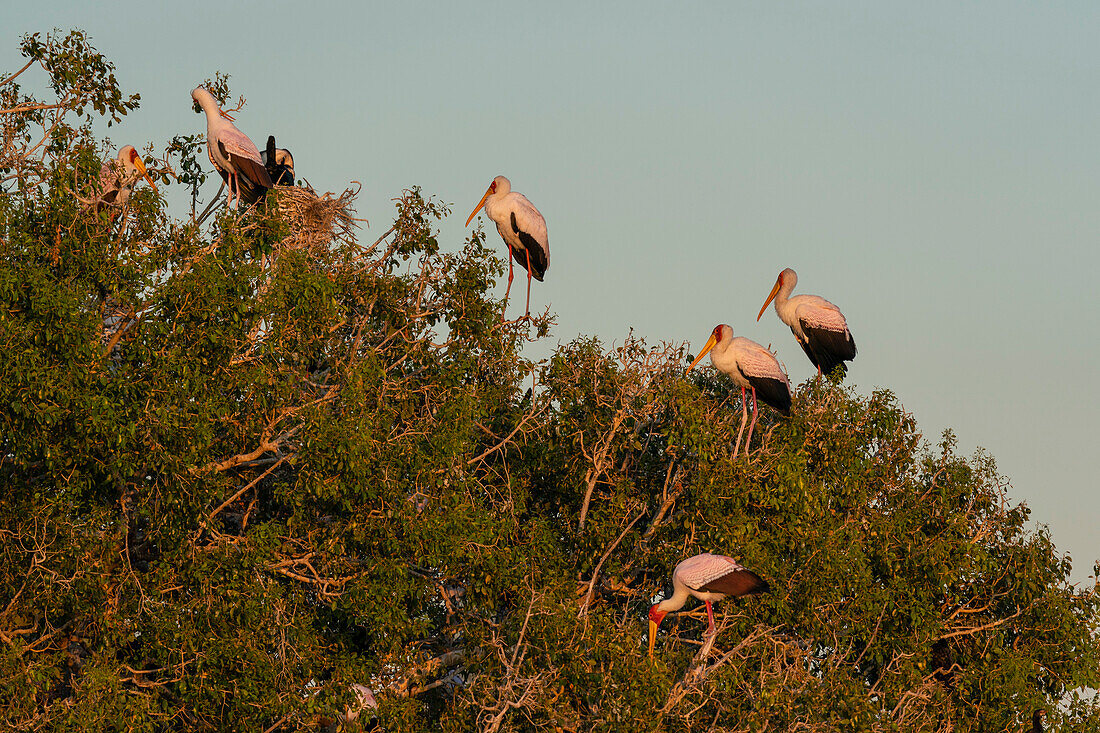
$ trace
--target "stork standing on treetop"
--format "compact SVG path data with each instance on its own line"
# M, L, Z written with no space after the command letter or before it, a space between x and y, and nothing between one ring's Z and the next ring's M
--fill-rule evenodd
M233 125L229 114L221 110L212 94L203 87L197 87L190 95L206 114L208 150L210 160L228 187L228 201L236 196L238 208L242 199L248 204L255 204L273 184L257 148L250 138Z
M676 611L683 607L689 597L693 596L705 603L708 617L708 634L714 634L716 630L712 608L712 604L728 597L736 597L767 592L770 586L759 575L745 568L728 556L704 553L683 560L675 568L672 575L673 585L673 594L665 600L652 606L649 611L649 655L652 659L657 630L663 619L669 612Z
M509 276L505 299L505 309L513 277L513 259L527 270L527 296L525 317L529 317L530 307L530 286L532 277L542 282L548 268L549 248L546 223L542 215L525 196L511 190L510 180L503 176L496 176L486 192L466 221L466 227L483 206L488 216L496 225L498 232L509 248Z
M857 352L854 340L847 326L846 319L836 305L816 295L789 296L798 282L794 269L786 268L779 275L775 285L759 312L757 322L774 298L776 312L781 320L789 326L797 341L811 361L818 369L819 374L829 374L838 367L842 374L846 373L845 361L853 360Z
M155 192L157 187L133 145L127 145L120 149L116 160L108 160L102 164L98 179L98 194L91 204L97 210L104 205L122 206L127 203L137 179L144 176Z
M734 459L738 454L747 416L746 388L751 390L753 401L753 416L745 446L746 456L758 415L757 397L784 415L789 415L792 399L789 381L777 359L768 349L753 341L743 337L734 337L730 325L720 324L714 328L704 348L687 369L692 370L709 352L714 367L730 376L741 389L742 405L742 420L735 446Z

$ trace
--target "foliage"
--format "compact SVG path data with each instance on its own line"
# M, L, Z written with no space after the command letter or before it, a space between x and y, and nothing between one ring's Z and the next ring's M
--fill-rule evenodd
M434 226L450 210L415 189L400 194L393 227L370 246L357 239L350 191L340 198L277 190L260 209L221 213L210 228L171 219L154 193L140 186L123 211L96 213L76 198L103 158L82 121L90 108L115 120L137 101L120 93L108 64L75 32L64 39L26 37L23 53L49 73L58 100L47 121L39 105L4 86L4 182L0 208L0 554L0 726L23 730L317 729L370 724L347 715L356 682L375 689L384 730L677 730L936 731L1021 730L1039 708L1056 724L1095 725L1100 709L1084 690L1099 686L1098 593L1068 584L1070 565L1043 528L1033 532L990 456L960 457L950 433L928 451L915 422L888 390L865 396L830 382L801 384L789 420L764 413L750 457L730 458L741 406L731 381L704 371L684 375L684 349L630 338L616 350L579 337L537 365L522 357L531 327L543 334L550 322L503 324L491 289L504 264L479 231L454 252L439 244ZM646 611L681 558L703 551L729 553L770 580L770 595L719 604L719 634L707 640L699 609L666 620L653 662L645 656ZM163 158L161 180L196 186L196 140L175 136L166 149L191 161L179 177ZM25 134L44 125L51 145L35 147Z

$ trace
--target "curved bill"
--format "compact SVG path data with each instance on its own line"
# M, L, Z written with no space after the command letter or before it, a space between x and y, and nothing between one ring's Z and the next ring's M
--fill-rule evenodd
M481 209L484 205L487 198L492 192L492 187L490 186L466 221L464 227L469 225L470 222L474 217Z
M777 294L781 286L782 282L781 278L779 278L759 312L757 319L758 322L762 316L762 315Z
M717 339L713 333L712 333L704 348L688 368L687 371L689 371L695 367L709 352L717 343Z
M655 621L649 620L649 633L648 654L651 659L653 658L656 634L658 625Z
M139 172L148 182L155 192L159 192L155 183L151 176L148 173L144 163L140 157L136 157L134 160L134 165Z

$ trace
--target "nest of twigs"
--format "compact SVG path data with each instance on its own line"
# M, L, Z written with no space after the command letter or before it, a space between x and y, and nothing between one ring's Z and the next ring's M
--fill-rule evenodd
M354 230L355 222L363 222L367 220L356 218L353 202L361 187L357 184L355 188L348 188L338 196L328 192L319 198L311 188L292 186L276 186L279 218L287 225L288 233L275 248L278 252L302 249L319 254L328 253L340 245L351 245L355 243Z

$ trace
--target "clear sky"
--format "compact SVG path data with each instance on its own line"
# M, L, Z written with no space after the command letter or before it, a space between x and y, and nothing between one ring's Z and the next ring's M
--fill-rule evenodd
M552 304L561 343L583 333L620 343L631 327L649 340L690 341L696 351L718 322L777 350L796 383L813 370L771 308L758 325L755 316L783 266L798 270L800 292L824 295L844 310L860 350L849 376L861 392L892 388L934 444L943 427L954 428L964 452L986 447L1012 482L1011 493L1074 559L1074 580L1085 581L1100 553L1100 488L1096 470L1100 302L1093 285L1100 272L1100 5L1091 2L1035 3L654 3L635 1L610 3L335 3L115 2L22 2L3 9L0 70L18 69L18 37L24 32L81 27L115 64L123 90L141 92L143 107L108 132L116 144L162 144L175 134L205 131L205 119L191 111L190 89L219 70L230 74L233 94L248 97L236 124L262 146L269 132L294 153L297 173L322 192L362 182L359 210L376 238L392 218L392 198L413 184L455 206L440 241L457 250L465 234L461 225L495 174L504 174L541 209L548 222L552 263L545 283L533 283L532 308ZM186 216L184 198L168 196L174 215Z

